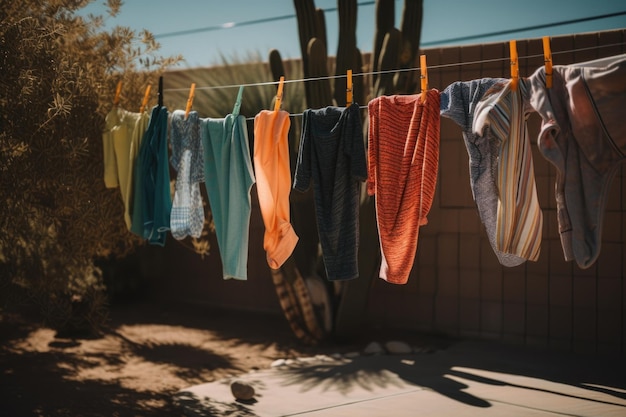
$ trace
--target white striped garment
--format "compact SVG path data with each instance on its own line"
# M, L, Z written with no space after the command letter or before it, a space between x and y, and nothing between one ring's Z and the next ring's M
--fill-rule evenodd
M526 119L528 113L532 111L528 101L528 86L526 80L520 79L516 91L510 88L510 83L498 84L485 93L484 97L477 105L473 128L474 133L481 135L491 135L499 140L499 155L496 170L496 184L498 192L498 201L496 235L497 249L503 252L513 254L535 262L539 257L542 234L543 218L537 196L531 149L527 130Z

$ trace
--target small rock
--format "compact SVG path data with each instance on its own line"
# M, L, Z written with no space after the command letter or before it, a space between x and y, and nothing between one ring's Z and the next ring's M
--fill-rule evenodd
M384 353L384 349L381 345L381 344L375 341L373 341L367 345L363 351L364 355L379 355Z
M356 352L348 352L343 355L346 359L347 358L351 359L356 358L360 356L360 353L355 351Z
M412 349L410 345L404 342L400 341L390 341L385 343L385 348L390 354L394 354L398 355L403 354L408 354L412 353Z
M240 380L236 380L231 383L230 389L233 395L237 400L249 401L254 397L255 393L254 387L248 383L244 381Z
M282 366L286 364L286 360L284 359L278 359L274 361L273 361L270 366L273 368L274 367L278 367Z

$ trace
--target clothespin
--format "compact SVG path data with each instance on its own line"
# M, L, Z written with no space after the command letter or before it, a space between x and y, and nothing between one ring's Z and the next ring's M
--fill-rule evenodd
M158 91L158 106L161 107L163 106L163 76L160 76L159 78Z
M514 91L517 89L519 78L519 70L518 57L516 45L516 41L511 39L510 44L510 55L511 77L511 90Z
M352 70L350 69L348 71L347 69L347 74L346 95L346 107L349 107L352 103L353 105L353 89Z
M428 89L428 76L426 59L426 55L422 54L420 57L420 70L421 92L421 99L423 103L426 101L426 93Z
M279 111L281 106L283 93L284 83L285 77L281 76L279 81L275 102L274 111Z
M151 85L148 85L145 92L140 108L139 113L143 113L148 101L150 92L151 90Z
M185 121L188 117L189 113L191 110L195 93L195 90L196 84L192 82L189 95L187 102L185 113Z
M552 56L550 42L550 38L547 36L543 36L543 44L544 60L546 79L546 88L550 89L552 86Z
M113 102L114 106L117 106L119 103L121 94L122 82L123 81L118 81L116 89L115 97Z

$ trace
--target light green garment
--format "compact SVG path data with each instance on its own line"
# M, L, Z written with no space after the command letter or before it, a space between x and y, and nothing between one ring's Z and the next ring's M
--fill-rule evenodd
M251 203L250 191L255 181L252 167L245 116L238 115L243 88L239 92L234 111L222 119L201 119L201 135L204 153L205 182L214 223L223 267L223 279L247 280L247 268Z

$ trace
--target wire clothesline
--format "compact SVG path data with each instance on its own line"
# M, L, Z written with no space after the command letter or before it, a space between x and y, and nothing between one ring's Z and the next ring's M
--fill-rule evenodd
M505 61L510 61L509 57L486 59L463 62L433 65L428 66L428 70L436 69L440 69L465 65L472 65L490 63ZM259 86L278 85L280 81L267 81L265 82L259 82L240 84L234 84L214 86L196 86L194 90L209 90ZM393 73L420 71L420 67L413 67L411 68L405 68L386 70L362 72L352 74L353 77L372 75L379 75ZM553 51L552 55L558 55L604 48L626 45L625 42L571 49L563 51ZM292 83L316 81L328 80L346 78L347 74L334 75L287 80L284 80L284 84ZM544 54L532 54L534 55L518 56L518 60L536 58L540 57L543 58ZM184 88L167 88L162 91L166 92L189 91L188 87Z

